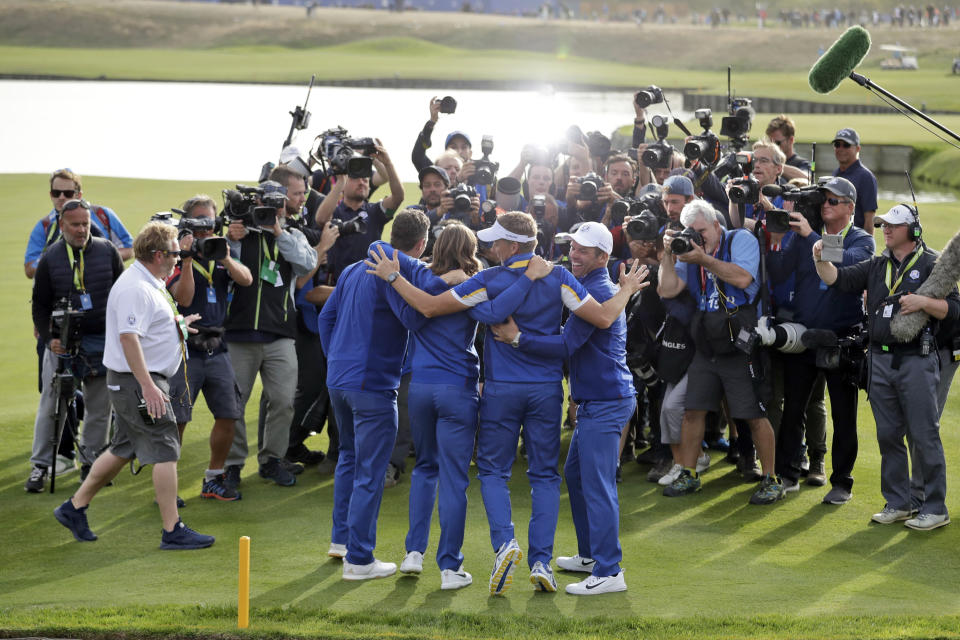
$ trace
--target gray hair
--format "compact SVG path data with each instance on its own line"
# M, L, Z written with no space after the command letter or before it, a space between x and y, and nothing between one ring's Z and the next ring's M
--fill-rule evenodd
M713 223L718 221L717 213L713 206L706 201L701 199L695 199L685 205L681 211L680 220L684 227L689 227L698 217L702 217L707 223Z

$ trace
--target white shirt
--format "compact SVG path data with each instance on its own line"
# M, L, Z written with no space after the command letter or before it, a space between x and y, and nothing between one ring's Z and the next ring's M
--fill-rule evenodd
M107 302L105 347L103 361L106 367L117 372L132 373L121 346L120 334L133 333L138 335L148 371L169 377L175 374L182 360L179 330L175 318L174 310L167 298L164 282L155 276L137 259L130 268L124 270L111 289Z

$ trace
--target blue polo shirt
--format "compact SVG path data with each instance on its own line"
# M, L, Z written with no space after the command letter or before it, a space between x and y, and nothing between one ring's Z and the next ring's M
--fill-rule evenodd
M746 230L739 229L732 231L723 230L723 236L713 256L720 260L738 265L748 272L754 279L746 289L740 289L728 283L721 284L728 299L724 305L730 310L737 306L753 302L759 289L757 278L759 267L759 244L756 238ZM717 278L711 273L692 263L682 263L686 268L677 268L677 274L686 284L701 311L721 311L721 304L716 285ZM706 285L701 291L702 281ZM729 254L726 248L729 243Z
M370 203L364 203L359 209L353 210L342 201L333 212L332 219L347 221L358 217L366 221L366 233L358 233L339 237L327 254L328 268L335 278L339 278L346 267L366 257L367 250L371 243L381 239L385 225L393 216L393 211L388 211L383 208L382 202Z
M118 248L131 248L133 244L133 239L114 212L106 207L91 204L91 232L93 236L103 237L109 240ZM46 248L60 237L59 222L59 216L54 209L36 223L29 236L23 264L30 264L35 268ZM107 220L109 228L105 227L98 210Z
M512 316L521 331L532 335L549 336L559 333L563 306L574 311L588 301L590 294L565 268L555 267L549 275L533 283L528 294ZM559 382L562 378L562 358L555 356L546 356L524 352L507 344L497 342L488 326L484 342L485 381L531 383L544 382ZM453 289L454 296L463 303L471 307L496 298L521 277L533 253L513 255L504 265L486 269Z
M850 181L856 189L857 197L855 205L854 222L855 226L863 228L864 220L864 212L869 211L876 211L878 207L877 197L878 189L878 184L874 174L857 159L845 171L835 170L832 175L845 178Z
M540 336L522 332L519 343L519 350L549 357L568 359L570 368L570 386L573 399L578 403L587 400L612 400L634 396L633 375L626 365L626 338L627 330L625 316L622 312L610 328L601 330L573 315L567 320L560 335ZM605 268L600 267L587 274L580 282L600 304L617 294L617 288L609 277Z
M767 261L771 281L775 283L794 280L793 295L794 320L809 329L827 329L836 331L849 328L863 321L862 292L844 292L836 287L828 287L817 275L811 249L822 236L814 231L805 238L791 231L785 235L779 250L768 252ZM849 266L872 258L875 252L874 237L863 229L853 226L846 232L843 243L844 251L842 264L836 266Z

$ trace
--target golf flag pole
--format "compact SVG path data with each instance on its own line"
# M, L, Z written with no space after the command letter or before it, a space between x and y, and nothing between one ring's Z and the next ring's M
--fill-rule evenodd
M241 536L239 543L239 564L238 587L238 628L244 629L249 627L249 598L250 576L250 537L246 536Z

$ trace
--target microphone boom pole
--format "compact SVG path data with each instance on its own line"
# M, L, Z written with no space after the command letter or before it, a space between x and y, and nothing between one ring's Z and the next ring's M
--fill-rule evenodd
M922 112L900 98L881 87L868 78L856 72L850 72L849 78L861 86L869 90L873 90L883 95L940 130L960 142L960 136L948 128Z

